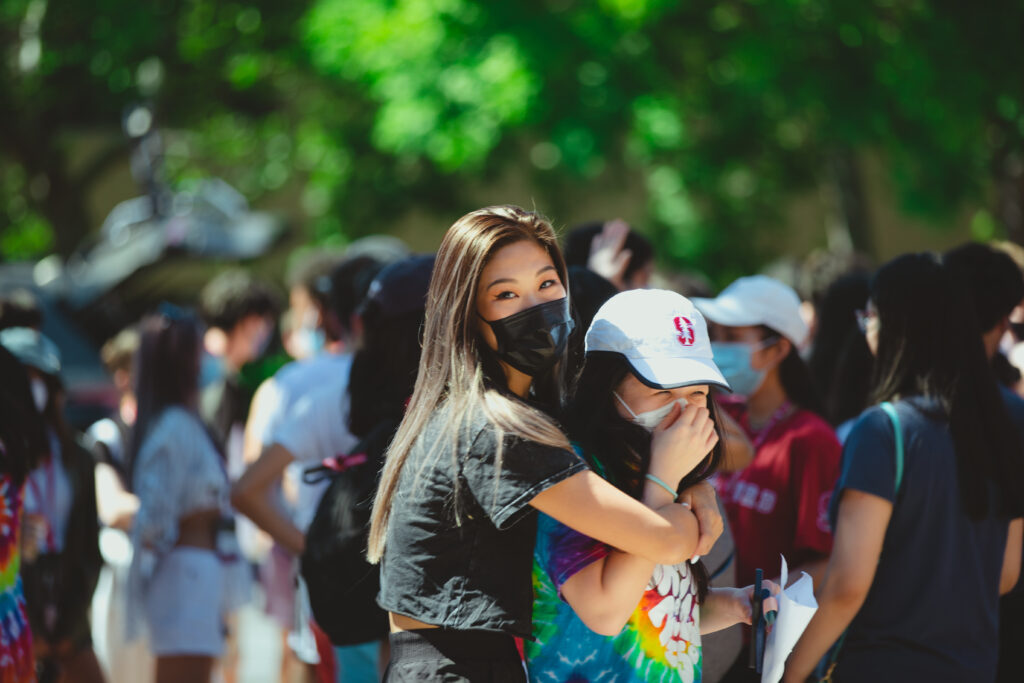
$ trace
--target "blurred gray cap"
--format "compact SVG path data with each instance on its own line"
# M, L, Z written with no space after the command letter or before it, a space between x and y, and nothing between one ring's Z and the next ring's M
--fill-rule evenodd
M61 369L61 360L58 348L50 339L35 329L24 327L15 327L0 330L0 343L24 365L34 368L41 372L51 375L58 375Z

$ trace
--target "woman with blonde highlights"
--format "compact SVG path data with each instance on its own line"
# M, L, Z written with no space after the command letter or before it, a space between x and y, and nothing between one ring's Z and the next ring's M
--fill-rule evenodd
M649 481L639 502L588 470L551 417L562 405L560 372L573 322L569 314L566 269L550 224L538 214L502 205L474 211L459 220L447 231L439 250L428 295L422 354L414 395L388 453L374 507L369 540L369 559L381 563L380 605L391 613L391 661L386 680L526 680L514 637L531 637L531 570L537 510L593 538L658 563L675 564L691 557L698 545L698 524L689 507L675 503L675 489L682 477L699 464L718 441L706 408L676 406L666 419L663 435L652 451Z

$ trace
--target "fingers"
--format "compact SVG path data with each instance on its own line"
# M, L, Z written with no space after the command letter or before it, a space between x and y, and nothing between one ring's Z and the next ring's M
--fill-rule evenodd
M705 443L705 452L710 453L717 444L719 440L719 436L716 432L712 431L710 435L706 438Z
M631 250L626 249L622 249L615 256L612 263L612 268L617 277L623 277L629 265L632 254Z
M716 426L714 420L710 418L710 411L708 414L708 419L704 421L703 427L703 431L705 438L716 431Z
M601 235L602 241L613 247L617 250L621 250L625 244L630 228L629 224L618 218L604 224Z
M621 252L624 246L630 229L628 224L620 219L616 219L605 223L601 232L596 235L591 243L591 255L593 256L605 251L617 254Z
M702 483L688 489L684 492L691 497L693 504L693 509L698 521L699 533L697 548L695 552L698 556L707 554L724 531L724 523L718 505L714 489L706 483Z
M631 250L623 249L630 229L627 223L620 220L614 220L605 224L601 232L596 235L592 241L587 267L607 279L621 289L625 286L622 279L632 257Z
M678 403L674 403L673 407L658 426L656 430L666 430L673 426L681 415L685 414L685 412Z
M698 515L698 522L700 527L700 531L697 546L694 555L698 557L706 555L710 552L721 532L715 533L712 530L705 533L704 528L700 523L700 518Z
M702 435L706 448L706 452L710 452L718 441L719 437L716 431L714 421L709 418L703 425Z
M688 404L682 413L681 424L691 426L698 426L703 427L705 421L710 421L710 412L705 408L691 404Z

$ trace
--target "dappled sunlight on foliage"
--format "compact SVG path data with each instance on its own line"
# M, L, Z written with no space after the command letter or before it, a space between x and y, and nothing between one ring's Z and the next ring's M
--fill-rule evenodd
M647 197L629 218L654 238L665 261L703 268L725 279L768 261L789 198L825 187L856 204L860 159L867 153L879 158L901 212L940 224L965 205L991 208L977 221L978 231L1024 239L1024 223L1013 225L1013 207L1024 203L1024 100L1018 32L1024 7L1008 0L988 2L983 12L965 3L904 1L732 0L679 3L666 0L526 0L520 3L487 3L470 0L307 0L301 2L181 0L153 4L114 0L10 0L0 8L0 36L9 48L0 79L5 166L16 167L25 181L2 186L5 227L31 219L52 228L53 241L32 238L18 243L67 253L93 229L83 208L92 183L130 150L117 128L127 105L151 102L166 140L165 174L172 183L219 174L253 201L296 186L296 217L311 240L337 242L388 228L411 211L450 216L465 210L481 188L508 176L524 180L537 206L554 215L580 215L588 184L625 174ZM108 144L91 159L70 159L68 142L83 130L103 131ZM847 219L854 245L871 251L865 226ZM32 249L2 247L8 258Z
M373 129L373 141L379 149L398 155L424 156L445 171L478 167L497 144L504 129L521 123L531 109L539 88L538 78L528 70L515 40L507 35L482 35L478 29L480 10L469 1L453 0L408 0L392 3L365 3L360 0L319 0L303 22L312 62L323 73L362 83L370 97L379 104Z

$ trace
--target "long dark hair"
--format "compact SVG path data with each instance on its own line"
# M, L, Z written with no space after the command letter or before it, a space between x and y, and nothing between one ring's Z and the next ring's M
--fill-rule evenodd
M796 344L790 340L790 350L779 366L779 373L780 381L788 399L800 408L814 413L820 416L825 417L822 401L809 368L801 356ZM760 325L762 339L769 339L773 337L784 338L782 334L768 326Z
M383 554L393 498L403 466L427 423L443 402L452 407L444 431L459 435L472 408L478 405L495 429L498 446L496 470L500 470L504 435L513 435L550 446L568 448L568 441L550 416L562 402L564 362L559 362L553 370L532 379L531 396L547 413L512 396L496 355L487 346L479 333L476 295L481 272L495 252L507 245L526 240L533 241L546 250L568 295L569 286L565 264L551 224L539 214L513 206L494 206L472 212L457 220L445 234L438 251L427 298L422 355L412 399L387 455L373 511L367 557L376 564ZM455 507L456 522L461 523L460 511ZM456 502L460 484L456 477Z
M47 388L48 399L42 413L44 423L58 439L60 445L62 457L66 459L71 459L78 456L78 446L76 430L69 423L65 415L64 406L65 388L60 376L42 373L42 378ZM50 450L49 442L47 444L44 453Z
M948 271L933 254L921 253L902 255L882 267L871 282L871 299L878 311L879 334L873 383L875 400L884 401L923 395L938 401L947 416L953 442L964 509L972 519L982 519L992 513L1016 517L1024 515L1024 463L1021 440L1008 416L983 348L980 329L966 292L955 284Z
M376 425L385 420L394 420L396 424L402 419L405 405L413 392L420 359L420 334L424 318L424 310L388 317L376 316L369 312L363 316L363 341L353 360L348 390L350 402L349 415L349 430L359 438L366 436Z
M201 330L197 317L173 307L163 307L159 313L146 316L139 325L140 341L134 364L135 372L135 394L137 402L137 417L131 431L126 470L131 474L127 480L131 481L135 458L151 426L166 407L179 406L191 411L195 410L198 397L198 382Z
M0 346L0 375L4 378L0 385L0 440L2 444L0 451L0 473L10 476L15 486L20 487L28 473L35 467L39 456L47 449L44 423L34 405L27 370L5 347Z
M826 418L834 427L860 414L868 403L872 357L857 323L856 312L865 306L869 296L870 275L865 271L855 271L841 276L829 285L818 307L818 322L813 349L807 363L818 394L822 400Z
M592 352L587 356L574 393L565 413L564 422L571 440L580 447L583 456L592 469L618 488L637 499L641 497L650 460L651 433L619 415L613 393L627 375L633 373L631 366L621 354L609 352ZM680 492L708 478L716 471L723 456L724 447L717 421L714 426L721 438L710 454L679 483ZM701 561L692 567L698 590L698 601L702 601L707 593L710 579L706 568ZM708 395L708 406L712 419L716 416L717 407L711 395Z
M824 398L826 417L831 424L836 427L858 416L869 405L874 358L861 331L858 328L850 331L837 359L829 391Z

